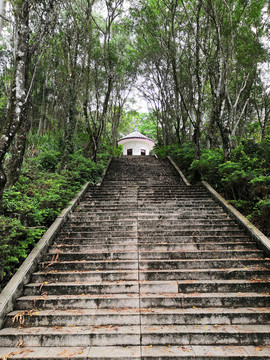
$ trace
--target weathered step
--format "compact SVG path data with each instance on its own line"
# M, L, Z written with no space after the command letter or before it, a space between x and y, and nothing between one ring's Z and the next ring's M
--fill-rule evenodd
M122 251L138 251L136 250L145 251L179 251L186 250L184 251L193 250L193 251L200 250L235 250L233 251L252 249L256 250L256 243L252 241L248 242L222 243L206 243L202 244L196 243L154 243L150 244L141 242L143 243L136 244L134 240L134 242L130 244L126 244L116 243L112 244L100 241L98 244L95 240L89 240L87 244L80 244L66 243L66 241L55 243L52 248L61 250L61 252L68 252L72 251L76 252L101 251L99 252Z
M149 260L140 260L139 265L140 270L150 269L153 270L160 270L189 269L210 269L239 268L245 270L259 269L263 270L265 269L269 270L270 260L266 261L265 259L252 259L238 258L237 260L232 258L226 259L191 259L169 260L171 259L163 260L155 260L157 259Z
M123 281L113 282L105 282L100 283L94 282L83 283L83 282L72 283L66 282L49 283L45 281L44 283L30 283L25 286L24 295L41 295L45 293L52 295L58 295L63 294L70 295L93 294L118 294L135 293L139 292L139 281L131 281L127 282ZM157 285L153 285L151 288L157 289L159 287Z
M133 237L127 235L127 237L116 237L118 236L112 237L104 236L104 237L97 240L97 238L96 237L92 235L88 237L81 237L80 234L76 234L76 236L71 236L67 234L63 234L58 236L58 238L57 242L64 243L70 243L76 245L89 245L89 243L97 244L101 243L108 244L119 244L120 242L124 245L127 245L133 243L137 243L137 239L133 234Z
M73 269L77 271L101 270L132 270L138 269L138 260L118 260L118 259L114 261L110 260L100 261L101 260L93 261L83 261L79 260L75 261L45 261L39 264L39 270L44 271L59 270L60 271Z
M210 242L216 242L214 243L224 242L228 242L232 243L240 241L250 242L250 239L251 238L240 232L236 234L232 234L214 235L201 234L195 235L197 234L191 235L176 235L156 234L156 233L152 236L144 236L144 233L140 233L138 237L139 243L150 244L154 244L162 242L163 243L176 243L174 242L183 243L194 243L198 244Z
M155 228L157 233L161 231L174 231L172 232L179 231L183 232L186 231L195 231L193 232L201 231L205 232L210 231L225 231L229 233L233 231L239 231L239 229L236 225L230 226L228 226L225 224L220 223L219 225L206 224L202 224L194 222L184 223L185 222L180 223L179 221L178 225L168 225L164 224L156 225ZM139 221L138 226L138 231L141 232L152 232L153 234L153 229L151 226L151 222L146 223L148 224L142 225ZM82 228L77 228L85 232L86 227L80 227ZM117 227L115 227L115 231L116 230L120 229ZM104 229L107 230L107 228Z
M270 360L270 346L237 346L228 344L218 345L220 346L212 345L201 345L197 346L193 345L171 346L170 344L161 346L156 345L142 346L142 360L157 360L162 359L162 360L185 359L208 360L216 359L217 360L231 360L248 359L253 360L257 359Z
M8 314L6 321L6 327L15 327L23 324L26 327L33 327L42 326L46 327L61 326L86 326L133 325L195 325L199 324L204 325L255 325L264 324L269 330L270 316L270 308L191 308L179 309L159 308L129 309L116 307L111 309L84 309L50 310L14 311Z
M138 346L109 346L81 346L77 347L73 346L60 346L38 347L28 346L25 348L18 349L18 347L6 347L0 348L0 356L6 359L42 360L69 359L83 360L90 359L115 359L122 360L141 359L141 347L137 345Z
M145 346L102 346L80 347L30 347L19 349L16 347L5 347L0 349L0 357L9 354L9 359L23 359L28 360L37 359L41 360L64 359L73 358L79 360L93 359L98 360L120 359L125 360L137 359L144 360L162 360L185 359L208 360L216 359L221 360L239 360L248 359L253 360L257 359L270 360L270 346L243 346L225 345L215 346L211 345L201 346L190 345L180 346L172 346L167 344L162 346L153 345Z
M142 326L142 345L165 345L169 344L176 345L207 345L205 344L218 346L230 344L233 345L244 345L265 346L270 345L270 340L269 327L261 325L223 325L219 326L217 325L197 326L161 326L157 325L153 326Z
M106 238L123 237L121 236L130 238L131 237L135 237L137 233L137 231L112 231L114 232L107 230L102 231L100 228L100 231L94 231L90 232L77 230L72 230L64 232L61 233L62 237L85 237Z
M269 283L265 280L255 279L253 280L195 280L177 281L178 292L181 293L207 292L207 293L211 292L215 293L224 292L236 292L240 293L249 292L264 292L269 293ZM175 287L172 285L170 286L173 288Z
M34 310L29 312L23 311L14 311L8 314L6 321L6 327L15 327L21 325L23 320L24 327L39 327L68 326L72 327L77 326L98 326L121 325L140 325L140 309L128 309L115 307L117 308L97 309L73 309L59 310L61 309L53 310Z
M146 243L139 243L139 250L142 251L173 251L175 252L184 250L187 251L191 250L195 251L200 250L234 250L232 251L245 250L250 249L257 250L256 243L252 241L248 242L242 242L238 241L233 243L228 242L228 243L224 242L214 243L216 242L209 243L205 243L201 244L197 243L154 243L150 244Z
M98 282L105 281L127 281L138 280L138 270L130 270L124 269L126 270L113 270L105 271L101 270L89 271L77 271L79 270L61 271L53 270L51 271L34 273L32 276L32 282L39 282L41 283L45 281L52 282L60 281L61 282L68 281L66 282L86 281L90 281L88 282L94 281Z
M119 345L123 346L140 344L140 326L114 326L110 325L106 326L93 326L90 325L86 326L44 327L22 328L7 328L0 330L0 346L11 346L16 347L18 344L18 340L22 339L24 346L61 347L70 346L71 344L75 347L86 346L106 346Z
M252 325L265 324L266 328L270 321L270 308L194 308L176 309L152 308L146 308L142 310L141 317L141 325L196 325L200 324L202 325L206 324L219 325L245 325L243 324Z
M45 255L44 260L48 260L53 257L51 256L57 253L58 257L58 261L81 260L81 261L88 260L122 260L126 259L129 260L133 260L138 258L138 254L137 251L115 252L113 252L115 251L99 253L101 252L70 252L71 253L66 252L62 252L57 249L51 249L49 253Z
M139 308L139 294L128 294L101 294L95 295L91 294L69 295L47 295L45 294L41 296L23 296L16 300L16 306L15 310L42 309L100 309L117 308L115 307L124 308Z
M72 295L86 293L98 294L119 293L139 293L139 287L141 292L146 293L191 293L198 292L203 293L234 292L242 293L247 292L269 292L269 285L267 281L263 279L245 280L208 280L156 281L131 281L127 282L123 281L113 282L108 282L96 283L98 282L87 283L79 282L75 283L61 282L55 283L31 283L26 285L24 293L26 295L40 295L44 293L51 295L63 294Z
M209 251L205 250L191 251L180 251L176 252L172 251L140 251L139 255L141 259L209 259L213 259L240 258L263 258L263 251L259 250L241 250L237 251L237 248L235 251L227 250L213 250Z
M154 236L179 236L205 236L209 237L218 236L235 236L242 235L243 231L240 230L236 228L236 229L225 230L221 229L222 230L214 229L209 229L197 228L199 229L192 228L194 229L180 230L182 229L176 230L160 229L156 231L155 232ZM138 234L139 238L143 239L146 238L153 238L153 231L146 229L142 229L144 230L138 230ZM86 233L80 233L83 234L88 234ZM113 234L111 235L115 234L117 233L111 233Z
M154 220L153 219L141 220L139 222L139 226L142 227L146 227L146 228L150 225L154 226L154 228L165 227L176 227L180 226L184 228L191 226L200 226L204 228L205 227L211 226L224 227L235 227L237 226L233 220L227 219L212 219L214 218L208 219L199 219L201 218L192 219L192 221L189 217L187 220L181 219L183 221L179 221L179 219L170 219L168 216L167 218Z
M141 298L140 300L142 308L178 308L183 309L192 307L203 308L216 307L233 308L242 307L246 306L251 307L265 307L269 306L270 297L270 293L221 293L205 293L193 292L195 293L161 294L153 294L149 293L145 294L141 294Z
M140 303L143 308L181 308L200 307L215 307L234 308L247 306L250 307L268 307L270 299L270 293L211 293L169 294L171 293L159 294L140 294ZM90 294L70 295L45 295L40 296L23 296L16 301L16 310L39 309L80 309L89 308L93 309L112 308L118 307L123 308L139 308L139 294L105 294L94 295Z
M120 252L121 250L126 251L135 251L139 248L137 244L128 244L114 243L116 244L105 243L99 242L99 246L95 241L88 241L88 244L67 244L64 242L60 242L56 243L53 247L53 249L58 249L62 251L63 252L68 252L72 251L77 252L83 251L81 252L90 251L101 251L99 252L106 251L104 252L116 251Z
M137 213L129 215L125 213L121 213L115 214L114 212L110 214L109 213L101 214L97 214L78 212L69 216L70 221L83 222L91 222L114 221L120 222L121 221L134 221L135 218L139 221L143 221L147 218L147 221L158 220L162 221L171 220L175 221L190 220L196 219L205 221L210 219L224 221L222 219L229 220L228 216L224 213L216 213L211 214L205 213L195 214L192 212L183 212L177 211L176 213L164 214L149 213L145 213L137 216Z
M155 259L210 259L242 258L240 259L246 258L248 259L263 258L263 251L250 249L246 250L234 250L236 251L226 250L212 250L184 251L184 250L176 252L172 251L139 251L139 257L141 260L148 259L148 260ZM107 252L95 252L93 251L89 252L85 251L75 252L62 252L61 250L52 248L49 252L44 258L45 261L49 261L53 256L57 255L59 261L82 260L80 261L89 260L134 260L138 258L138 254L137 251L133 251L119 252L115 251Z
M136 223L131 224L133 225L115 224L112 221L110 224L106 224L102 223L95 223L95 225L90 225L87 223L82 223L78 225L76 224L66 225L68 226L63 227L62 231L64 232L68 232L70 231L75 232L79 231L80 232L94 232L98 231L109 232L114 231L112 232L121 231L125 232L128 231L134 231L134 229L136 225Z
M197 269L165 270L140 270L140 280L152 281L165 280L167 281L172 280L193 280L214 279L212 280L219 279L266 279L270 278L270 269L266 270L244 269L240 269L229 268L225 269ZM55 277L57 278L57 273Z

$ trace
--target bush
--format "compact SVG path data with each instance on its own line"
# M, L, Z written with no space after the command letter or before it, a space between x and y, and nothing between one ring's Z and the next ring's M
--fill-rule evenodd
M37 162L40 169L52 172L55 172L58 166L60 159L61 153L56 151L50 150L51 151L42 152L36 159Z
M218 167L222 164L223 160L223 151L220 149L211 150L207 149L202 154L199 160L194 160L191 165L190 168L193 174L197 170L200 174L202 179L207 181L212 184L216 184L216 187L220 187L221 183L220 175L218 172Z
M23 226L19 220L12 218L8 218L0 215L0 271L1 287L2 289L6 282L5 280L15 272L20 264L27 256L29 252L33 247L37 239L40 238L45 231L44 229L27 229Z
M71 155L70 158L67 168L69 171L74 173L74 178L82 184L89 181L93 183L95 183L99 177L102 173L104 166L101 164L97 164L90 159L84 157L83 155L79 154L74 154L76 155Z
M171 156L175 161L182 171L187 171L193 161L195 154L195 148L193 144L188 142L184 143L181 148L176 144L163 147L155 147L155 151L158 156L162 158L164 158L168 156Z
M99 178L103 171L105 163L97 164L79 153L71 155L66 169L58 173L54 172L57 168L60 161L60 157L59 152L47 149L43 152L39 153L37 157L32 159L28 159L25 163L20 177L17 183L12 187L4 191L3 198L3 215L0 219L0 254L1 266L0 273L1 279L4 279L3 284L15 272L20 263L24 260L35 243L52 223L63 208L67 206L69 202L81 188L82 184L88 182L95 183Z

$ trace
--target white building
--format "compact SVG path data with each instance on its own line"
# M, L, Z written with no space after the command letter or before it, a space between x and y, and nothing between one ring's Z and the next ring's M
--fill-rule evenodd
M155 145L155 141L145 136L138 131L137 127L135 127L135 131L117 141L118 143L119 144L123 146L123 155L149 155L150 151L153 150L153 149Z

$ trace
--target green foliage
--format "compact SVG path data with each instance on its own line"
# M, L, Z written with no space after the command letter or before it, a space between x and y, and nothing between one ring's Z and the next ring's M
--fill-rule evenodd
M56 151L51 150L51 151L42 152L38 157L36 160L37 160L39 167L41 170L45 170L53 172L55 172L59 163L61 153Z
M188 170L194 158L195 152L195 148L193 144L188 142L184 143L180 149L177 144L160 147L156 146L155 151L158 156L163 158L167 156L171 156L176 162L183 171Z
M103 155L105 155L109 157L109 158L111 157L116 158L120 157L123 152L123 146L119 144L117 148L114 147L109 145L104 146L104 149L106 152L107 153Z
M270 138L266 137L263 141L257 143L252 140L243 140L241 144L231 151L231 160L224 163L223 150L218 148L213 150L207 149L203 149L199 160L193 160L195 152L194 146L189 143L185 143L180 149L177 144L164 147L156 147L156 154L161 157L172 156L182 170L188 170L189 177L192 182L196 181L196 172L200 174L200 178L207 181L226 197L237 209L247 216L259 226L264 233L270 234L269 218L270 216L270 177L269 173L270 161Z
M89 158L85 158L82 154L73 154L75 155L70 155L70 160L68 164L67 165L67 170L69 170L73 175L74 179L80 183L81 184L90 181L91 183L95 183L100 175L101 175L104 167L102 164L97 163L97 164L90 159Z
M48 150L48 141L45 146L38 144L38 154L35 158L29 159L25 162L21 175L17 183L12 187L4 191L3 198L3 206L4 216L0 217L0 254L1 266L0 273L1 279L4 279L3 284L14 273L21 262L28 254L33 247L36 241L51 224L63 208L67 206L69 202L86 182L95 183L101 175L106 162L95 163L79 153L71 155L65 169L59 172L55 172L58 168L61 161L60 153L54 149ZM44 147L44 151L40 150Z
M190 166L190 170L192 171L192 177L193 177L196 170L200 173L202 179L207 181L213 184L217 184L217 186L220 182L220 176L217 170L220 164L221 165L223 161L223 152L221 149L217 149L213 150L205 149L207 150L204 150L199 160L194 160Z
M0 277L1 283L4 278L12 275L17 269L20 264L27 256L29 252L33 247L37 239L41 237L45 230L43 229L27 229L23 226L19 220L2 216L0 216Z

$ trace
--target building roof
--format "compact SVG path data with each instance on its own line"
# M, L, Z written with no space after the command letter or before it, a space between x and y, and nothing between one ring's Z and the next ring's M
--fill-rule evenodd
M138 131L137 126L136 126L134 130L135 131L125 136L119 140L117 141L120 142L124 140L135 139L142 139L150 141L154 143L155 143L155 141L149 138L142 134Z

